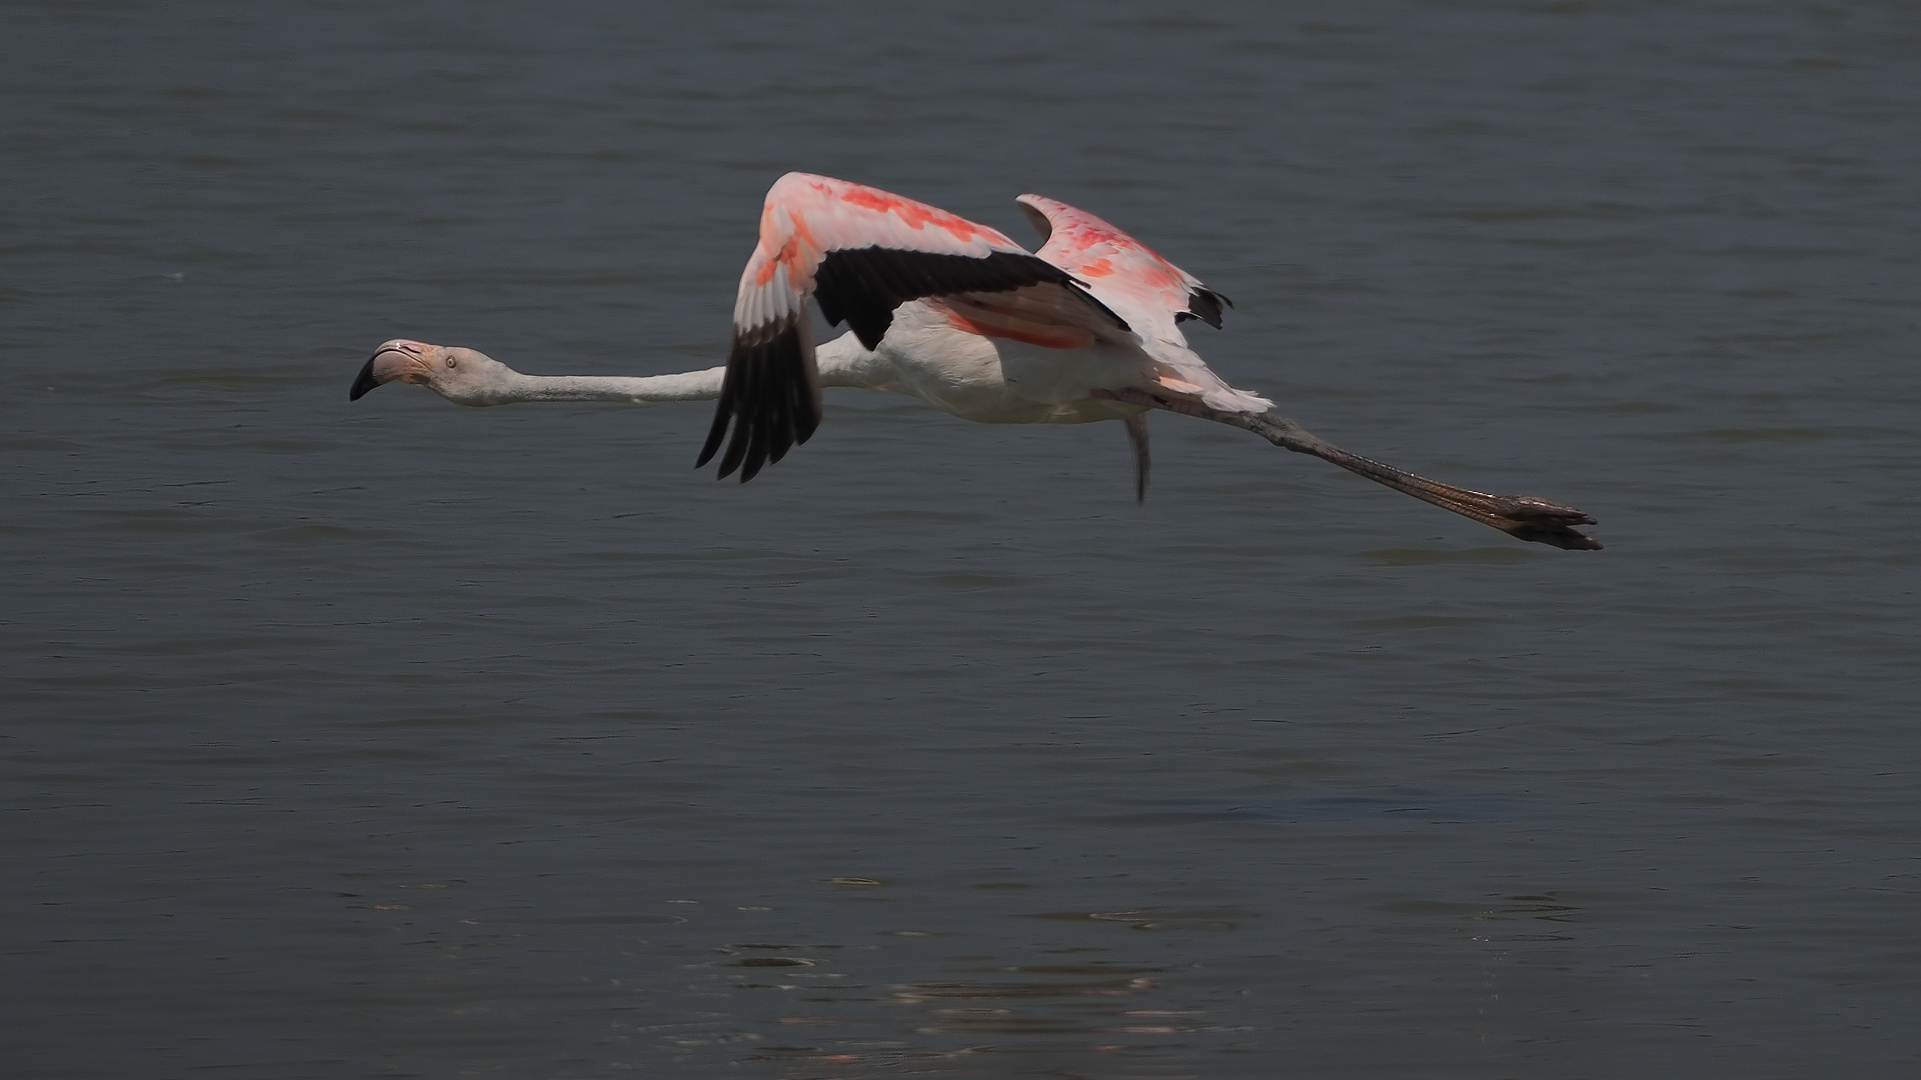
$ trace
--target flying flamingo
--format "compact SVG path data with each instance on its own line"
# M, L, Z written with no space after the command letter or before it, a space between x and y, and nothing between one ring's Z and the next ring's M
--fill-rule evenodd
M989 423L1079 423L1121 419L1134 448L1137 499L1144 497L1149 466L1146 415L1158 409L1235 426L1525 540L1568 549L1600 549L1601 543L1573 528L1595 520L1572 507L1535 497L1489 495L1421 477L1337 448L1276 413L1270 400L1227 385L1189 348L1179 324L1194 319L1218 328L1229 300L1104 220L1055 200L1024 194L1018 202L1045 242L1032 254L999 232L916 201L860 184L792 172L771 187L761 213L759 242L739 281L728 364L701 371L648 377L528 376L471 349L395 339L380 346L353 381L351 400L392 379L426 386L454 403L479 407L525 401L718 401L714 422L696 463L704 467L725 444L717 474L748 480L814 434L822 416L820 387L855 387L909 394L962 418ZM850 332L816 348L806 307L810 295L830 325L849 324Z

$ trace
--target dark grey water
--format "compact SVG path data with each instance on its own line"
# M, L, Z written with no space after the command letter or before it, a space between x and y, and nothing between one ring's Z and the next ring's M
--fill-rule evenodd
M1921 734L1917 733L1921 407L1921 13L1912 3L1414 3L1224 5L248 5L13 2L0 17L0 473L3 1054L7 1076L1907 1077L1921 1054ZM346 386L373 344L395 335L474 346L532 372L661 372L716 363L764 187L792 167L882 184L1021 234L1012 196L1038 190L1112 218L1237 300L1227 332L1196 334L1217 369L1339 443L1461 484L1566 499L1600 516L1605 553L1528 547L1236 432L1158 417L1156 491L1136 509L1120 430L973 427L905 399L835 395L820 437L745 489L691 471L708 407L533 406L464 411L407 386L348 404Z

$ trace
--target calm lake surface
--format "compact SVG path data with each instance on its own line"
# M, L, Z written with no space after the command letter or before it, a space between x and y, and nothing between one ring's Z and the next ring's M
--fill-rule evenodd
M1449 2L1219 4L11 3L0 17L0 507L1 1071L10 1077L1908 1077L1921 1059L1921 432L1921 7L1908 3ZM1137 507L1120 427L1002 428L965 424L909 399L833 391L819 436L745 488L691 469L710 406L531 405L472 411L398 384L350 405L346 387L374 345L394 335L475 347L531 373L652 373L718 364L763 190L789 168L864 180L1027 236L1012 197L1034 190L1114 220L1237 301L1225 330L1191 334L1218 371L1339 444L1461 485L1567 500L1600 518L1598 554L1525 545L1234 430L1156 415L1154 491Z

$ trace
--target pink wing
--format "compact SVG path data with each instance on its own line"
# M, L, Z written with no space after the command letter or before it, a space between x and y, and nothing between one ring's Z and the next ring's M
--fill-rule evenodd
M1030 194L1016 200L1046 241L1037 255L1071 273L1091 295L1128 320L1141 351L1152 361L1145 375L1164 389L1197 398L1211 407L1228 411L1261 413L1273 407L1266 398L1230 387L1189 348L1178 323L1195 318L1219 329L1223 310L1233 303L1132 237L1099 217L1052 199Z
M1016 199L1045 242L1037 255L1074 275L1096 296L1123 313L1130 321L1141 322L1153 312L1176 323L1196 318L1220 329L1223 306L1232 307L1232 302L1107 221L1069 205L1030 193Z
M1089 341L1097 323L1105 332L1126 331L1126 323L1082 290L1068 272L1027 252L1001 233L936 208L871 187L811 174L791 173L780 178L766 195L758 245L744 270L738 290L730 352L715 419L696 466L710 461L733 423L733 435L718 471L723 478L740 467L743 482L811 436L820 421L821 405L806 300L811 294L832 326L846 321L867 349L877 348L901 302L925 297L956 297L959 303L979 306L984 298L1005 297L1006 304L988 303L990 317L1009 304L1019 309L1004 319L1045 317L1051 325L1084 326Z

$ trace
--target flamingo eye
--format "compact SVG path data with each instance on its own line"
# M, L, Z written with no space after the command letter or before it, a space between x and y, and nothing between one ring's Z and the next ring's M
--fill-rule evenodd
M445 365L449 368L454 368L458 366L455 358L450 356L445 359Z

